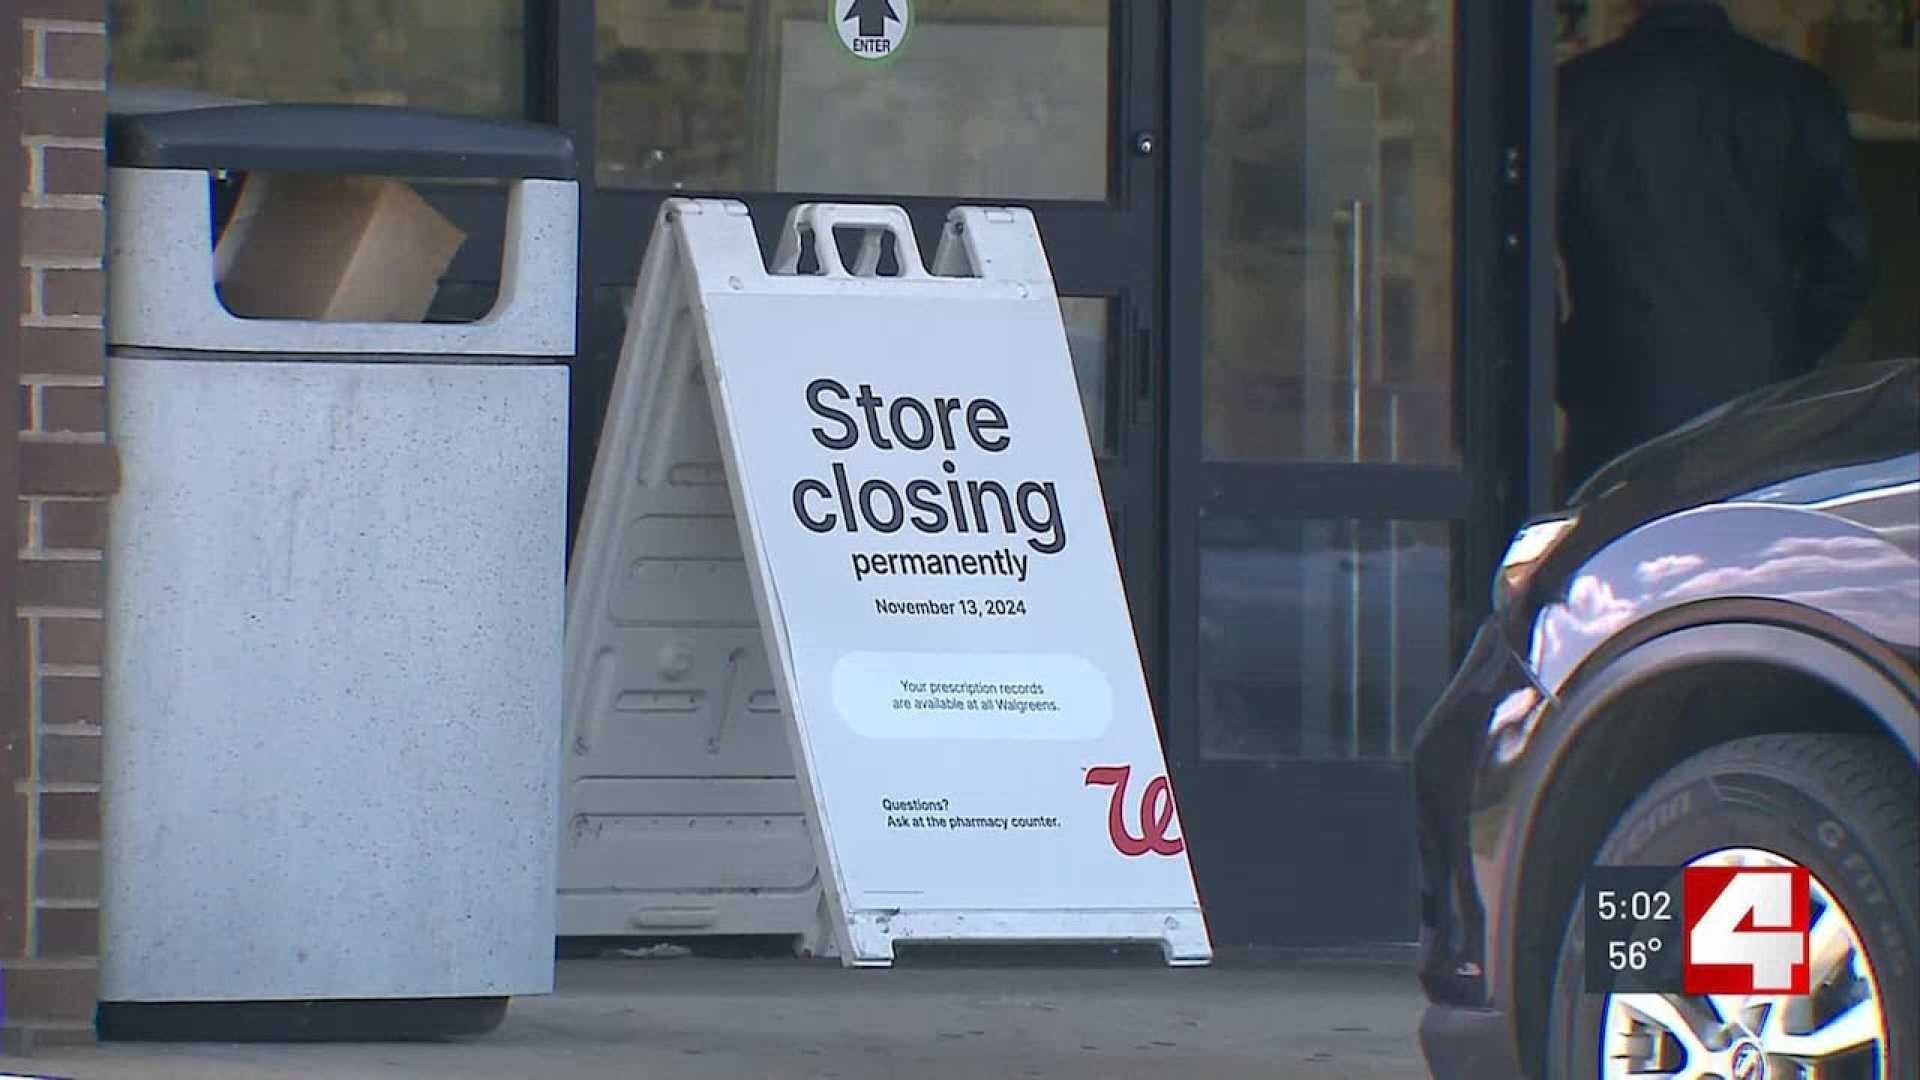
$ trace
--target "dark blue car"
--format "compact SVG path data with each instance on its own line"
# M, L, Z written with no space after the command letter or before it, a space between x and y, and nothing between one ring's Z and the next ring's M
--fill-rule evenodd
M1610 463L1557 514L1531 523L1514 538L1495 583L1496 609L1415 738L1414 763L1422 870L1422 981L1429 1000L1421 1042L1436 1078L1715 1077L1748 1080L1920 1077L1920 360L1833 368L1737 400ZM1804 867L1806 938L1766 930L1795 924L1791 875L1696 875L1662 902L1661 875L1641 893L1601 888L1596 868ZM1766 954L1806 966L1808 993L1745 991L1765 977L1747 961ZM1723 980L1691 995L1677 973L1683 950Z

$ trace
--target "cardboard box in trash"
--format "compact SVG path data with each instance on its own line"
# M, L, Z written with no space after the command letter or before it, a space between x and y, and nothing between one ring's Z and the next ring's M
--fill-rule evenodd
M215 246L215 265L221 298L230 311L241 317L367 322L419 322L425 319L442 276L464 239L464 233L403 181L379 177L350 177L255 173L246 177L231 218Z

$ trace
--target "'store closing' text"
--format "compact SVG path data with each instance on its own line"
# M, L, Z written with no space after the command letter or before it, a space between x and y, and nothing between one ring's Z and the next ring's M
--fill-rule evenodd
M1053 556L1066 550L1067 536L1055 482L1047 479L1006 480L962 476L956 457L964 445L987 456L1004 453L1013 443L1005 408L991 398L880 396L865 382L852 391L834 378L817 378L806 384L805 399L810 412L821 421L810 429L816 444L843 455L863 446L883 453L939 456L938 464L925 475L901 482L878 476L855 478L843 460L833 460L825 477L806 477L793 484L791 503L797 521L814 534L871 532L888 537L906 530L932 538L957 535L1004 536L1023 542L1028 552L1011 546L984 553L874 551L851 554L849 564L857 581L876 575L1000 577L1027 581L1030 553Z

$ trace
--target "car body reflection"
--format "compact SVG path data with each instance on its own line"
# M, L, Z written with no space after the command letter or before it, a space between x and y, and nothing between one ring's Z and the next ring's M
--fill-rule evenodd
M1633 450L1602 469L1558 512L1534 524L1555 537L1544 548L1504 560L1500 603L1418 731L1412 752L1422 876L1422 980L1432 1004L1423 1023L1423 1046L1437 1075L1514 1076L1544 1060L1547 1001L1555 988L1555 955L1582 874L1619 814L1657 777L1715 745L1770 732L1879 734L1887 751L1920 762L1920 366L1910 360L1832 368L1738 399Z

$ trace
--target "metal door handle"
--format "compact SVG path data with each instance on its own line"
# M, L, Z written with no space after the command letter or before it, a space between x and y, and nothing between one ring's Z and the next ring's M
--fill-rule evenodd
M1401 646L1401 521L1392 520L1387 523L1388 538L1387 627L1387 687L1386 700L1387 722L1387 754L1391 757L1399 756L1402 740L1400 712ZM1401 453L1401 399L1399 391L1388 389L1389 462L1399 464Z
M1349 462L1360 463L1364 457L1365 406L1364 385L1366 371L1368 206L1364 199L1350 198L1334 214L1335 224L1346 229L1347 271L1346 339L1349 388ZM1359 731L1364 682L1362 667L1363 632L1361 615L1364 597L1359 521L1350 520L1345 524L1348 532L1348 554L1353 567L1348 578L1347 649L1347 700L1346 751L1349 758L1360 757Z
M1335 214L1335 222L1345 228L1347 235L1347 302L1345 314L1350 417L1349 460L1358 464L1364 457L1365 406L1364 385L1367 372L1368 285L1368 205L1364 199L1351 198Z

